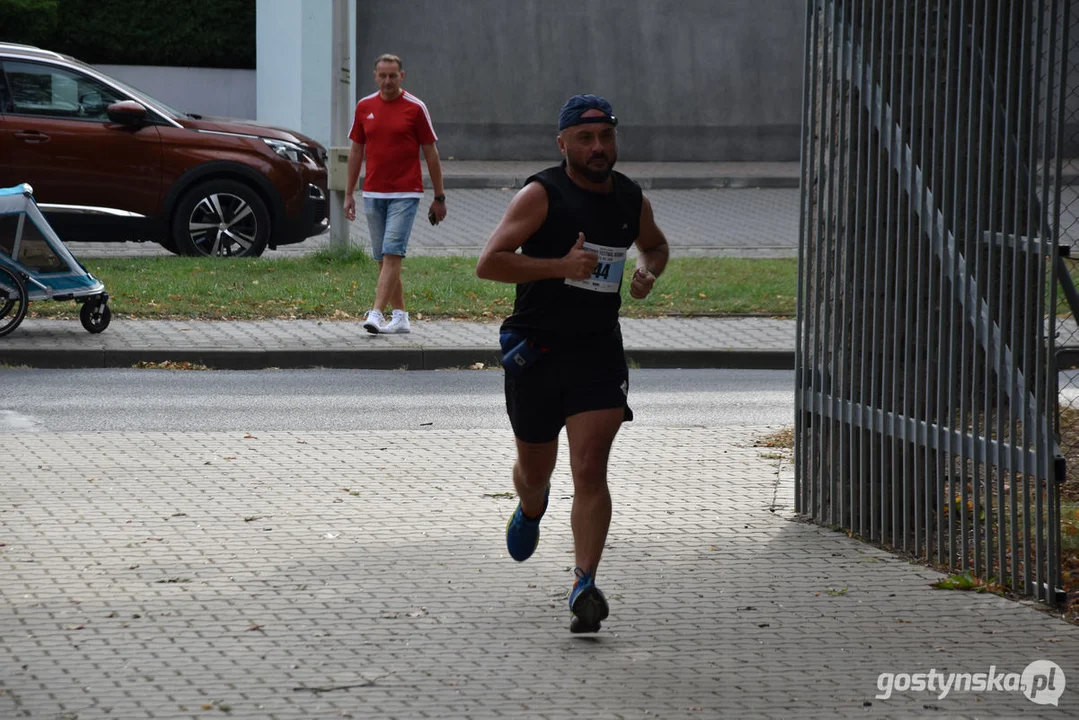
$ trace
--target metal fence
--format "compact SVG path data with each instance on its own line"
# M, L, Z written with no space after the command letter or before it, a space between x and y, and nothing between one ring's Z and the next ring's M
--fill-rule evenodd
M808 0L804 89L796 408L796 510L818 521L948 569L1054 603L1063 603L1059 491L1065 468L1054 427L1057 385L1055 348L1062 127L1070 12L1068 0Z

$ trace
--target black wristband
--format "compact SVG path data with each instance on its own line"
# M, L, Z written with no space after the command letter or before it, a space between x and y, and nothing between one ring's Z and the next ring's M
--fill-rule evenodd
M434 197L434 201L444 203L446 199L446 195L437 195Z

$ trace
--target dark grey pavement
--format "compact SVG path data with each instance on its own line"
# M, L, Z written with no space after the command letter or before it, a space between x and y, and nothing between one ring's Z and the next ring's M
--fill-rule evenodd
M504 526L515 505L509 477L513 443L508 427L462 430L306 431L6 432L0 488L0 717L87 720L159 718L329 719L508 718L678 720L685 718L1075 718L1079 712L1079 629L1023 603L987 594L934 590L940 574L837 533L795 520L790 453L753 446L771 428L638 427L632 422L621 431L612 454L610 475L615 514L598 579L611 604L611 616L596 637L572 636L566 604L573 560L569 520L572 491L566 445L562 444L540 546L529 562L517 564L505 553ZM911 688L912 676L993 674L1004 685L988 690ZM1061 696L1043 691L1032 700L1016 686L1050 661Z
M612 605L611 617L596 637L570 636L566 600L571 581L569 460L562 443L540 549L525 565L506 557L503 527L515 504L509 477L513 448L508 426L470 430L268 431L255 427L226 431L5 432L0 488L0 718L87 720L150 718L648 718L1069 718L1079 716L1079 629L1029 605L988 594L935 591L939 573L794 517L792 455L755 444L776 427L704 428L625 426L612 452L610 477L615 513L599 579ZM0 342L0 363L121 368L142 361L187 360L217 367L453 367L494 360L495 324L417 321L410 336L368 336L355 320L247 322L128 321L118 317L102 335L90 336L76 322L31 320ZM666 318L622 321L628 355L640 367L789 367L793 359L794 322L767 318ZM770 191L697 189L671 192L735 195ZM714 234L690 242L719 252ZM1033 689L1051 680L1064 693Z

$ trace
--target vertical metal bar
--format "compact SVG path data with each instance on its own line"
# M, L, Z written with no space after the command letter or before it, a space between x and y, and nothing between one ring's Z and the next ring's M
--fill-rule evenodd
M953 522L955 449L952 443L953 433L940 431L953 428L956 422L954 405L956 340L955 309L957 302L955 291L956 275L953 270L950 281L946 281L950 258L944 253L940 262L940 286L941 311L936 318L937 328L937 380L936 384L937 448L937 563L951 565L954 561L954 526ZM944 154L942 176L950 179L954 189L950 197L946 192L941 192L944 231L959 236L956 204L958 189L963 181L959 174L960 129L958 96L961 86L957 79L963 53L961 45L965 0L960 0L958 13L955 0L949 0L949 14L945 80L945 106L944 119L935 137L953 137L954 154L946 153L947 143L941 141Z
M960 0L959 38L956 49L958 55L956 83L957 103L957 119L955 151L956 182L953 193L953 207L954 213L949 320L951 330L949 360L950 376L959 375L959 385L948 383L948 409L950 422L957 425L962 438L957 448L950 448L949 466L951 470L948 499L949 515L949 565L962 570L967 568L966 503L966 470L969 460L965 439L969 434L966 409L967 387L970 381L970 346L971 322L961 314L959 296L966 289L968 263L963 263L961 276L959 261L964 252L963 243L970 233L972 173L972 151L974 100L973 66L964 31L968 22L966 16L967 0ZM970 43L971 49L977 33L977 14L972 11ZM965 104L961 95L964 84L967 90ZM953 364L958 358L958 374ZM965 146L959 139L965 137Z
M821 422L819 401L820 381L817 351L820 310L818 268L821 248L825 240L823 236L823 191L828 181L824 168L827 105L826 92L827 54L825 48L825 39L827 32L827 5L822 3L818 18L818 33L814 52L817 56L815 109L817 116L817 126L815 135L816 169L816 196L813 208L815 229L806 281L810 297L811 316L807 320L807 364L809 375L808 385L811 389L811 418L808 466L810 481L808 503L811 516L819 519L819 467Z
M806 513L807 484L808 480L806 469L806 432L804 394L808 387L805 376L806 308L805 278L806 274L806 247L810 240L807 233L808 194L812 186L813 139L815 128L815 116L811 108L815 94L815 72L811 77L811 70L815 68L816 14L815 10L816 0L806 3L806 28L803 64L803 82L800 179L799 246L798 250L797 322L795 404L795 457L796 481L795 512Z
M1021 190L1030 187L1030 177L1023 178L1022 141L1025 127L1022 109L1027 101L1026 77L1029 62L1027 57L1030 5L1024 2L1020 9L1020 20L1018 28L1019 58L1009 77L1017 76L1018 85L1015 97L1015 122L1016 132L1012 222L1013 247L1010 286L1010 345L1012 349L1013 367L1010 374L1009 411L1010 486L1008 494L1008 557L1010 561L1010 586L1013 591L1020 591L1019 578L1020 551L1017 528L1019 482L1026 478L1025 457L1020 455L1018 437L1019 427L1018 414L1027 404L1028 388L1018 386L1019 371L1025 379L1031 370L1026 364L1027 356L1020 349L1020 310L1027 306L1029 286L1020 279L1019 271L1021 266L1025 269L1029 263L1032 237L1020 223L1021 209ZM1002 533L1001 552L1003 582L1003 563L1005 559L1003 536L1004 505L1002 501L1000 529ZM1017 407L1016 398L1024 398Z
M1036 24L1032 34L1035 43L1028 159L1030 178L1028 189L1026 235L1038 241L1034 253L1027 266L1027 274L1036 301L1033 308L1028 304L1024 315L1023 338L1023 358L1032 358L1033 364L1026 374L1035 398L1033 412L1038 421L1024 431L1023 458L1033 448L1040 452L1042 405L1040 400L1044 370L1041 355L1042 342L1040 305L1044 295L1045 257L1044 250L1048 237L1036 211L1037 206L1048 207L1048 203L1038 203L1038 145L1037 141L1041 103L1043 49L1043 35L1045 31L1045 0L1038 0ZM1031 567L1033 556L1031 533L1031 477L1039 478L1038 467L1025 467L1022 480L1023 504L1022 531L1023 593L1036 594L1036 589L1032 587ZM1035 492L1040 492L1041 482L1034 482ZM1047 128L1049 118L1045 117L1042 121Z
M1004 391L1008 380L1005 376L1005 315L1008 299L1008 289L1005 262L1008 253L1006 208L1008 195L1009 155L1008 148L1011 130L1011 68L1012 60L1011 25L1011 3L997 3L997 44L994 50L994 89L995 93L993 117L994 165L993 177L989 181L989 195L998 219L992 223L992 232L1000 241L989 244L989 278L996 287L997 297L996 324L998 328L996 354L992 359L995 384L993 398L989 398L986 407L993 406L996 423L996 498L998 509L1005 498L1005 453L1006 449ZM985 552L987 567L986 576L1002 583L1006 562L1000 537L1000 511L994 512L994 489L991 483L985 489ZM1001 113L999 106L1003 106L1003 122L999 122ZM1008 53L1003 52L1004 43L1008 43ZM997 267L995 273L992 266L995 258ZM997 548L996 559L993 550L995 542ZM998 573L993 575L994 562Z
M833 186L831 158L832 130L832 65L828 44L834 34L834 4L826 3L824 13L824 28L827 32L828 41L819 43L822 55L822 75L820 99L820 154L818 180L817 225L818 231L814 259L814 328L811 354L814 391L813 426L815 437L812 447L814 451L813 461L814 479L812 501L814 517L822 520L826 474L824 466L826 427L823 404L825 389L822 326L825 321L826 310L824 294L823 259L827 257L831 220L827 212L825 192L831 193ZM826 153L830 162L825 173L825 157Z
M922 25L921 98L922 108L919 145L922 186L912 201L914 206L915 268L916 276L914 321L916 344L914 351L914 381L913 416L917 420L914 450L915 549L929 558L932 527L929 521L931 509L930 499L927 494L931 475L930 464L934 451L930 450L928 434L929 430L931 399L929 391L930 341L928 306L936 297L929 292L933 284L932 271L932 246L928 241L928 223L935 223L935 217L941 210L940 201L935 199L932 205L930 199L937 187L935 158L932 154L935 146L939 65L938 61L939 27L942 0L925 0Z
M822 512L826 511L828 524L836 525L836 491L837 475L835 467L835 414L830 412L835 395L835 349L833 343L833 330L836 320L836 303L833 259L836 251L838 228L838 219L835 213L837 196L842 184L842 171L837 162L838 120L841 114L838 104L840 93L837 86L840 82L843 56L841 49L842 27L836 3L831 3L831 71L828 76L829 118L828 158L829 178L826 211L826 247L821 264L824 275L820 278L824 297L822 318L823 332L821 345L822 401L829 405L829 413L822 415L821 423L825 429L824 440L825 446L821 448L821 463L827 465L827 471L821 475L827 494Z
M1054 291L1056 283L1050 281L1047 289L1047 273L1052 273L1056 265L1057 252L1050 246L1047 261L1040 267L1038 300L1039 316L1043 326L1048 326L1038 348L1039 354L1044 346L1045 375L1038 387L1039 405L1045 417L1049 416L1055 384L1055 374L1052 341L1055 331L1056 296ZM1052 442L1048 428L1044 431L1040 422L1037 427L1039 463L1035 496L1035 585L1038 596L1045 598L1048 562L1045 535L1045 487L1049 482L1049 448ZM1048 201L1050 196L1049 171L1052 157L1050 151L1061 128L1054 129L1052 121L1054 110L1054 73L1057 61L1057 20L1058 0L1054 0L1050 14L1049 42L1045 121L1042 147L1043 157L1043 194L1047 214L1052 204ZM1056 215L1052 223L1046 217L1044 229L1048 239L1056 243ZM1048 293L1052 297L1046 308L1045 297ZM1053 180L1059 185L1059 174Z
M983 29L981 72L979 92L982 102L980 109L979 124L977 196L977 207L975 231L970 241L975 249L975 279L980 295L985 274L984 244L983 240L986 223L984 219L988 212L985 203L983 186L986 125L985 114L987 105L992 109L993 98L985 96L988 85L988 54L990 25L987 17ZM975 359L973 372L972 401L972 431L975 439L972 486L973 503L971 520L974 572L978 577L983 577L981 528L979 522L979 513L981 506L981 479L987 458L987 443L980 436L979 412L988 413L985 400L979 408L977 393L980 379L987 399L987 378L981 377L987 374L987 368L981 368ZM983 365L988 363L988 350L987 339L982 336L982 323L975 318L976 328L976 341L973 347L976 355L979 345L985 348ZM973 53L978 57L978 50L976 46Z
M884 409L885 386L883 381L885 342L884 313L886 302L886 282L885 264L881 258L886 255L887 241L886 215L884 211L887 201L887 178L889 171L887 143L890 134L884 124L882 111L888 101L885 95L885 61L887 44L886 29L887 24L885 0L881 0L878 26L880 50L877 63L879 82L874 83L874 111L877 120L878 144L876 191L874 218L875 223L874 254L874 268L872 336L873 355L871 373L873 385L873 407ZM882 543L886 542L886 506L885 479L888 475L885 434L883 429L873 435L873 470L876 475L870 489L872 496L872 513L871 526L874 539Z
M916 356L920 339L916 305L920 303L921 271L916 262L921 238L917 212L924 198L924 189L931 179L927 177L924 150L926 127L924 120L925 66L925 55L928 45L920 33L920 20L924 18L919 6L920 0L913 0L911 19L912 29L908 45L911 62L909 76L910 94L909 99L910 110L908 126L910 134L911 162L918 164L907 168L910 179L910 191L907 197L907 211L905 215L905 243L906 255L903 287L905 296L903 370L902 374L903 416L917 420L917 395L918 381ZM904 549L917 555L920 551L920 513L917 494L919 446L915 435L904 442ZM919 84L922 89L922 123L918 124L917 113ZM916 169L921 171L922 189L915 185ZM919 43L922 47L921 59L919 55Z
M959 445L959 519L960 571L972 568L976 547L972 537L979 530L969 520L968 506L970 502L979 459L978 435L975 418L977 412L974 396L978 383L978 350L979 332L978 311L972 304L962 322L962 365L960 371L959 421L963 434L971 438L971 452L967 454L967 443ZM970 20L970 49L967 55L968 75L963 77L967 84L967 176L964 184L966 192L964 207L964 245L956 244L955 251L957 269L959 256L974 253L974 261L964 263L964 275L957 277L956 294L966 293L968 285L978 286L978 244L973 239L981 228L978 217L981 204L976 194L981 193L981 126L985 119L981 106L982 94L974 59L978 50L979 22L985 25L985 15L972 9ZM974 112L978 115L978 133L974 129ZM974 145L975 136L979 142L978 146Z
M927 243L927 235L930 230L925 221L929 214L919 209L929 206L929 190L938 188L937 148L942 26L942 3L928 0L925 7L922 110L921 165L924 178L928 178L919 192L917 216L919 220L917 258L916 323L917 350L915 356L915 418L928 424L934 420L932 389L929 376L932 365L932 304L939 296L932 271L931 245ZM915 488L922 491L916 499L916 551L918 551L918 530L926 559L932 560L933 524L931 520L933 503L930 491L935 485L933 456L941 454L940 443L934 443L934 450L930 452L926 426L920 421L918 446L923 462L916 467L920 472L920 479ZM936 212L944 210L942 197ZM932 73L929 68L931 55L933 60Z
M893 27L893 48L891 86L892 108L892 140L890 144L893 170L889 175L889 229L892 245L890 256L894 261L890 298L893 332L897 332L900 325L900 299L902 288L900 281L901 263L904 245L901 230L906 224L903 215L903 188L900 180L909 170L902 148L905 143L903 123L905 104L906 40L908 5L903 1L898 38ZM900 437L898 422L902 413L901 349L898 337L894 333L890 339L890 362L889 373L891 392L890 408L893 421L891 432L892 466L900 472L898 480L893 476L891 492L892 547L906 549L905 535L906 525L903 518L906 459L905 440Z
M866 181L863 250L862 322L861 333L860 403L863 409L872 409L875 398L875 376L870 372L875 366L875 280L871 292L870 273L871 266L875 276L878 266L876 248L878 217L871 205L879 191L879 161L880 145L878 132L876 146L877 156L873 156L874 142L874 109L876 105L876 80L869 71L870 65L876 58L876 36L877 0L867 0L870 4L870 17L862 36L868 35L868 55L865 51L867 44L863 42L863 89L869 96L865 144ZM861 436L860 508L861 534L876 541L875 502L877 433L866 429L868 418L863 414ZM875 166L877 173L870 172Z
M851 212L850 203L854 157L848 132L853 120L851 116L854 92L853 71L853 10L848 6L842 17L841 43L843 68L840 74L840 130L839 134L840 172L838 215L842 222L842 241L838 243L835 278L833 286L838 307L837 318L838 324L835 329L836 347L838 351L837 381L834 385L832 413L838 456L837 462L833 462L841 486L837 493L838 514L836 523L850 529L850 498L852 485L849 459L850 446L848 432L851 425L844 420L843 406L851 399L848 365L850 352L846 333L851 317L849 294L852 279L846 269L851 237Z
M1061 35L1061 67L1058 104L1057 132L1055 140L1056 174L1053 233L1052 244L1050 250L1054 267L1059 257L1059 229L1061 182L1061 151L1064 120L1068 49L1068 37L1070 29L1070 2L1064 2ZM1057 602L1056 589L1062 586L1060 503L1058 479L1054 472L1048 472L1047 477L1048 526L1047 531L1047 576L1046 599L1050 602ZM1057 283L1053 283L1050 292L1050 306L1051 310L1048 330L1050 341L1056 337L1056 319ZM1057 379L1056 353L1049 353L1049 371L1053 380ZM1055 407L1056 397L1048 407ZM1047 460L1050 453L1046 452Z
M897 316L899 305L896 301L896 282L892 265L899 255L899 232L892 230L896 221L896 196L899 192L896 180L897 155L896 148L900 142L896 126L901 111L897 103L898 93L896 89L898 69L896 60L902 48L898 42L896 28L901 26L898 3L891 3L891 49L888 65L888 104L891 109L892 121L887 123L888 151L888 202L885 226L888 246L885 257L885 304L892 310L889 325L894 332L899 320ZM887 479L888 491L883 490L879 497L885 502L883 524L891 530L889 544L893 547L898 547L899 515L899 502L898 493L901 486L896 480L897 441L893 422L885 448L886 460L891 466L882 467L883 480ZM890 412L892 418L896 418L899 409L896 402L896 335L885 331L884 354L883 359L887 402L883 405L886 415Z
M863 227L867 179L865 169L868 158L864 100L868 84L865 80L866 54L866 0L861 0L858 4L856 31L857 37L852 32L852 47L857 41L857 52L852 53L851 78L852 111L858 116L854 129L853 147L855 151L854 216L852 242L852 280L849 284L851 307L850 361L849 366L850 386L849 399L857 407L863 407L866 401L864 389L865 347L864 339L865 297L866 276L863 271L867 235ZM850 530L864 537L864 491L866 479L864 425L853 417L849 426L850 438ZM860 319L863 330L860 343L854 340L859 329L854 324ZM853 82L856 73L861 77L859 81ZM856 103L853 99L855 92L858 96Z

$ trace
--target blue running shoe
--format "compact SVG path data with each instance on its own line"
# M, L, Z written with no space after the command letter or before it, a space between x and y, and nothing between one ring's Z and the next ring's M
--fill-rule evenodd
M549 499L550 487L548 484L545 496L544 509L537 518L529 518L524 515L520 502L507 524L506 529L506 538L507 548L511 556L518 562L522 562L528 559L534 552L538 545L540 533L539 528L540 522L546 511Z
M594 633L599 631L602 621L609 616L609 608L604 595L595 585L594 577L578 567L574 570L577 580L569 598L569 605L572 615L570 629L572 633Z

